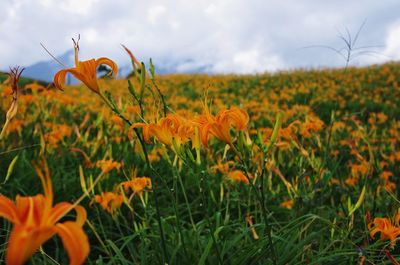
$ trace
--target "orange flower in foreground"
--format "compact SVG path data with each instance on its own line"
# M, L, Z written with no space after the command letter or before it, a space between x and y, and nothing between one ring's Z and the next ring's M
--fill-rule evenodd
M75 63L75 67L61 70L54 75L54 84L57 89L62 89L62 85L65 81L67 73L71 74L76 78L83 82L86 86L94 92L100 95L100 90L97 81L97 67L103 64L109 66L111 69L111 74L114 78L118 71L118 68L115 62L107 58L103 57L96 59L92 59L84 61L79 61L78 59L79 43L74 41Z
M70 259L70 264L82 264L85 260L89 253L89 244L88 239L82 227L86 220L86 212L84 208L80 206L76 206L66 202L57 203L53 208L53 191L49 171L45 162L43 164L44 172L41 171L37 165L34 166L36 171L40 178L44 189L44 194L39 194L35 196L23 197L17 195L15 203L5 196L0 195L0 217L3 217L13 223L13 228L11 232L6 255L6 264L11 264L15 265L22 264L28 260L40 246L56 234L60 236L68 254ZM75 221L70 221L60 222L58 221L74 208L77 214Z
M400 235L400 227L399 223L400 219L400 209L399 207L397 215L395 216L394 221L387 218L374 218L373 222L369 224L368 225L369 229L371 229L370 234L371 237L374 238L375 234L379 232L380 234L380 240L390 240L391 242L391 246L394 247L395 245L396 238Z

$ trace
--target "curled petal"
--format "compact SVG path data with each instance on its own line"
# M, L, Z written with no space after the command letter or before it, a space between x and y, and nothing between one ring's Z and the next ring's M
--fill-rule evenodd
M375 234L381 231L380 229L376 227L377 228L375 228L370 231L370 235L373 240L375 238Z
M12 201L8 198L4 196L0 195L0 217L3 217L13 223L19 223L17 208L13 201Z
M57 222L63 217L70 211L75 208L73 206L71 203L64 202L63 202L56 204L51 210L49 217L45 220L42 221L46 223L46 224L51 225L55 224Z
M62 90L62 85L65 84L66 74L68 73L68 69L63 69L56 73L54 77L54 83L55 87L61 90Z
M109 66L111 69L111 76L114 77L116 76L118 72L118 68L116 63L110 59L105 57L101 57L96 60L96 67L97 67L103 64Z
M131 126L132 129L138 128L142 128L143 132L143 136L146 143L149 144L151 143L150 138L150 126L149 124L141 123L136 123Z
M74 208L77 214L76 219L76 223L81 226L83 226L86 221L87 217L87 214L85 208L81 206L78 205Z
M61 238L64 246L68 254L70 260L70 264L73 265L83 264L88 255L90 250L89 241L80 224L76 222L69 221L63 223L57 224L54 229Z

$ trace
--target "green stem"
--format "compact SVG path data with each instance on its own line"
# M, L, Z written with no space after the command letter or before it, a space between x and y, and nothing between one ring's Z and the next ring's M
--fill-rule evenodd
M156 189L154 184L153 188L153 192L152 192L155 203L157 215L157 220L160 232L161 242L163 254L162 256L163 260L163 264L165 264L167 252L166 249L165 237L161 219L160 209L159 204L158 197L158 189ZM139 140L140 143L145 156L146 163L149 168L153 171L155 171L152 166L148 157L148 155L145 143L139 132L136 127L135 129L134 127L134 131ZM101 93L99 93L100 96L105 103L109 106L111 110L127 123L130 126L132 126L132 122L131 122L113 106L109 100ZM140 108L142 108L141 105Z
M206 199L203 191L208 190L210 189L208 188L202 187L198 180L197 179L197 184L200 190L200 192L204 209L207 209L205 218L209 227L210 231L210 234L213 241L218 259L219 264L222 265L223 263L218 244L213 231L212 226L210 219L210 217L208 211L208 202L206 208ZM203 179L204 176L204 173L201 173Z
M237 150L233 144L230 144L230 146L235 153L239 158L244 170L245 175L249 182L249 183L254 191L259 202L261 207L261 211L264 221L267 232L268 242L269 240L270 249L272 256L271 258L274 265L278 264L277 263L277 258L272 238L272 229L268 221L267 210L264 199L264 195L261 195L252 181L249 176L249 171L247 165L244 161L242 154Z
M178 178L182 191L185 201L188 210L189 216L189 218L192 225L194 231L197 233L197 229L195 224L194 221L191 210L187 195L185 189L181 176L178 172L177 174Z

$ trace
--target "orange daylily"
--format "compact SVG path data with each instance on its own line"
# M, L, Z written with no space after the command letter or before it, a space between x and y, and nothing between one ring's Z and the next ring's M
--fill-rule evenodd
M288 209L292 209L294 201L293 203L293 200L289 199L291 200L287 200L281 203L280 202L280 206L284 207Z
M34 165L35 169L41 180L45 194L39 194L35 196L24 197L17 195L15 203L7 197L0 195L0 215L14 224L13 228L11 232L6 255L6 264L11 264L15 265L22 264L28 260L41 245L56 234L60 236L64 246L70 258L70 264L82 264L85 260L89 253L89 241L82 227L86 220L86 212L83 207L65 202L58 203L53 208L53 191L49 171L45 162L40 166L44 168L44 172L36 165ZM76 221L71 221L59 222L61 218L73 209L77 212Z
M79 61L78 57L79 45L74 39L74 43L75 63L75 67L65 69L61 70L55 74L54 79L54 84L57 89L62 89L62 85L65 81L67 73L71 74L76 78L83 82L86 86L94 92L100 95L100 90L97 81L97 67L103 64L109 66L111 69L111 74L114 78L118 71L118 68L115 62L108 58L103 57L96 59L92 59L84 61Z
M238 183L242 182L246 184L249 184L249 181L245 174L240 170L235 170L233 171L228 173L227 178L233 181Z
M220 162L222 161L220 159L217 164L211 167L211 170L216 171L214 172L218 171L222 174L228 174L230 170L230 168L234 163L234 161L228 161L224 163Z
M152 183L150 178L146 177L133 177L130 181L126 181L122 183L121 184L126 192L128 192L129 188L135 193L133 194L139 194L140 196L142 192L147 188L151 189L152 187Z
M144 123L137 123L132 126L132 128L143 128L143 136L146 143L150 144L150 138L153 134L159 141L165 145L170 146L173 144L173 138L174 134L176 134L181 123L179 117L176 115L169 114L167 117L162 118L156 123L152 123L148 124Z
M114 161L110 159L108 160L100 160L96 162L96 167L100 168L104 173L108 173L114 169L115 169L119 172L122 165L122 163Z
M95 197L92 202L93 203L94 202L99 203L101 207L109 213L113 215L118 208L120 208L124 200L123 196L119 194L111 192L103 192L99 195L95 195Z
M374 238L375 234L379 232L380 234L380 240L390 240L391 242L391 246L394 247L395 243L397 237L400 236L400 207L393 221L387 218L374 218L373 222L369 224L368 225L369 229L371 229L370 234L371 237Z
M132 126L132 128L142 128L144 140L149 144L151 136L155 136L160 142L167 146L174 147L174 143L178 148L183 144L192 139L192 146L197 147L198 145L195 134L195 124L189 120L187 120L175 114L170 114L165 117L160 119L157 123L152 123L148 124L144 123L137 123Z
M232 126L239 130L245 130L249 121L249 117L246 111L242 109L238 108L234 108L226 110L222 110L218 112L216 116L212 115L207 105L207 100L205 100L204 107L205 113L200 117L196 121L200 129L201 140L204 146L208 147L208 139L210 134L215 136L220 140L228 144L232 143L232 139L231 137L230 130Z

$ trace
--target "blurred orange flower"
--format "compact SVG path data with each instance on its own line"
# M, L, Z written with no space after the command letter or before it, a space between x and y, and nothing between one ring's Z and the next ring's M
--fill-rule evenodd
M242 182L246 184L249 184L249 180L248 179L241 170L235 170L229 173L228 172L227 178L233 181L238 183Z
M111 192L102 192L101 195L95 195L95 196L92 202L93 204L93 201L100 204L100 206L110 214L114 214L117 209L120 208L124 200L123 196L119 194Z
M107 173L113 170L113 169L117 169L118 173L122 165L120 162L118 162L111 160L100 160L96 162L96 167L100 168L104 173Z
M6 255L6 263L15 265L22 264L28 260L41 245L56 234L60 236L66 250L70 259L70 264L82 264L88 255L90 246L86 235L82 228L86 220L86 212L84 208L80 206L76 206L66 202L57 203L53 208L53 191L49 171L45 162L39 166L44 169L44 173L37 164L34 167L41 180L45 194L39 194L35 196L23 197L17 195L15 203L5 196L0 195L0 216L15 224L11 232ZM77 216L75 221L67 221L60 224L59 220L73 209L75 209Z
M292 209L293 205L293 200L290 199L290 200L285 201L281 203L280 202L280 206L284 207L288 209Z

